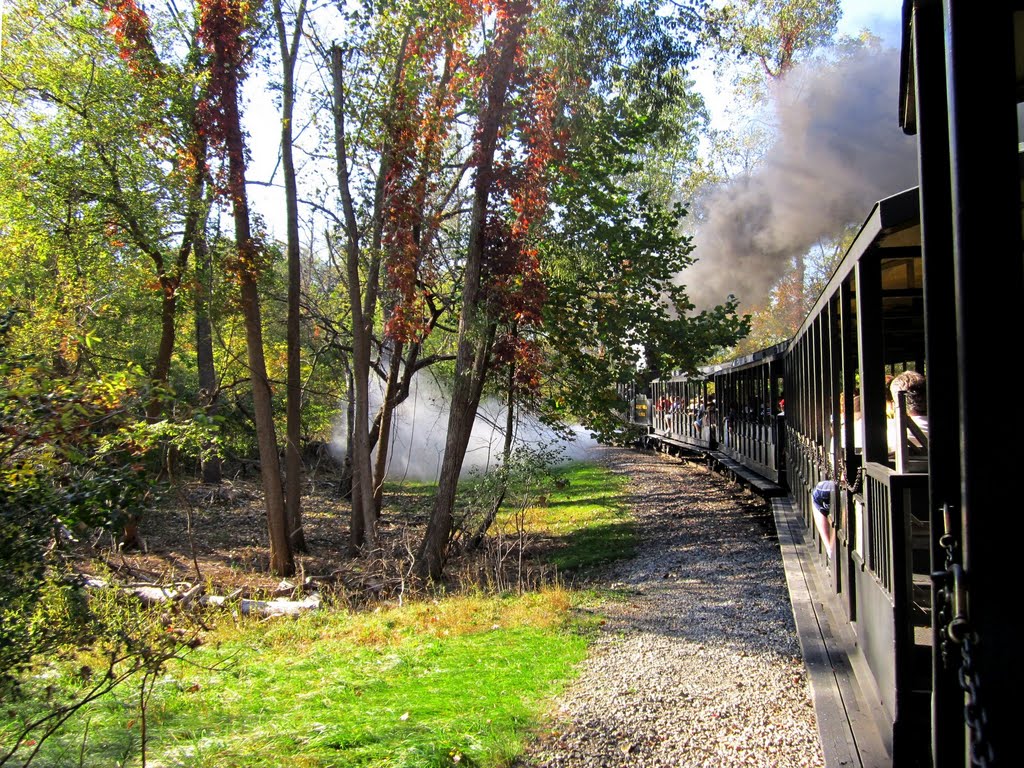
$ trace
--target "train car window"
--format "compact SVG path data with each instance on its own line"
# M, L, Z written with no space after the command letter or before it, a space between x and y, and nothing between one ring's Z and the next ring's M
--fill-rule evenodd
M921 258L882 258L882 288L883 292L906 290L921 290L923 286L923 264Z

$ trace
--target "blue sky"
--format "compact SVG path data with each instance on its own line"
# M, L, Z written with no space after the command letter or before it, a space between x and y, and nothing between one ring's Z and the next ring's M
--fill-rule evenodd
M842 3L843 17L840 23L840 33L845 34L856 34L862 29L867 28L891 45L898 45L902 7L902 0L847 0Z

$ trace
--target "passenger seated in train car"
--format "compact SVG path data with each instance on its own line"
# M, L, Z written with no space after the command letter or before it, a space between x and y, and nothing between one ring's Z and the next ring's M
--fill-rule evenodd
M853 400L853 420L854 442L854 448L857 453L862 452L863 444L863 430L860 394L855 394ZM845 447L845 414L841 414L840 445Z
M856 393L853 398L853 412L854 448L856 453L862 453L863 447L863 426L860 395ZM845 450L846 440L846 416L844 406L845 399L840 395L839 403L840 407L839 448ZM830 457L834 454L835 446L835 439L830 439L828 453Z
M887 423L887 436L890 459L897 461L897 470L903 471L901 459L909 457L923 457L927 455L928 424L926 390L926 380L924 375L914 370L907 370L892 379L889 387L894 403L894 413ZM900 411L900 392L907 412L904 416Z
M717 440L717 409L715 395L710 395L708 399L706 407L702 415L703 419L703 425L708 427L709 431L709 440Z

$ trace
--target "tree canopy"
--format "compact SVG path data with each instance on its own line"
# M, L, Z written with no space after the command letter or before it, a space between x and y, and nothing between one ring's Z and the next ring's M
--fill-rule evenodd
M291 571L291 546L301 546L301 443L332 441L335 422L346 425L353 554L371 551L395 412L427 369L452 397L449 453L434 515L450 515L468 427L485 392L556 425L580 423L608 440L618 435L619 387L674 370L691 370L747 332L734 300L698 313L688 297L686 273L694 258L679 194L704 172L701 155L708 117L689 68L712 40L721 54L754 57L769 75L781 74L796 53L832 35L839 11L828 3L684 3L534 0L398 2L321 5L204 0L193 4L79 3L21 0L7 9L0 88L0 239L4 252L0 290L14 317L4 341L9 354L42 354L54 381L106 382L132 393L125 413L163 436L149 465L150 479L167 476L169 460L216 478L213 460L256 464L263 473L275 571ZM278 243L248 202L254 186L246 121L277 109L288 224ZM422 546L429 576L439 575L450 526L442 522L438 546ZM287 434L287 494L278 468L279 434Z

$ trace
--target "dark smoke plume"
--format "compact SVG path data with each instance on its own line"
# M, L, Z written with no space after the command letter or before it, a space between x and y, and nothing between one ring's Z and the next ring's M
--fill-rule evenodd
M698 310L717 304L733 293L740 301L742 311L764 303L772 286L786 273L792 258L808 251L818 240L836 235L847 224L863 222L875 202L917 184L915 139L902 133L897 118L899 67L898 50L864 47L838 63L796 67L773 92L778 132L774 143L752 173L711 190L700 203L705 215L694 236L696 263L679 276Z

